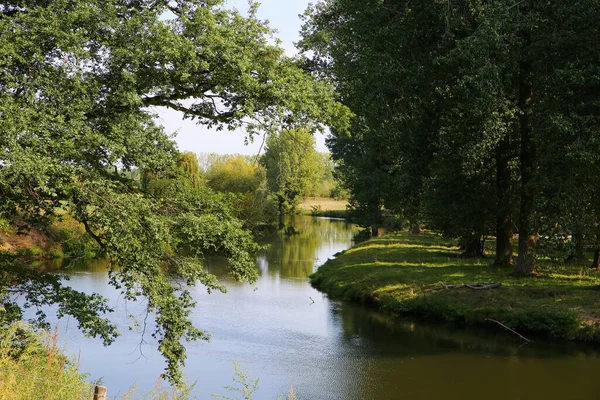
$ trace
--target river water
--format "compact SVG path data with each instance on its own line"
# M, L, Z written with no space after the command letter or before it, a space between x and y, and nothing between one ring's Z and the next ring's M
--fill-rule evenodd
M329 299L309 285L307 276L334 254L351 246L356 228L343 221L297 216L286 221L286 228L264 240L271 246L256 257L261 276L255 286L229 281L223 263L217 259L209 261L207 268L227 282L228 293L207 294L201 287L195 291L196 307L193 317L196 325L212 334L211 342L192 342L187 346L188 358L185 373L188 381L195 382L193 394L199 399L210 399L212 394L228 394L224 387L233 384L234 361L252 378L260 380L254 399L275 399L293 386L299 399L591 399L600 398L600 380L596 379L600 366L600 355L597 351L566 343L550 345L542 340L524 346L514 335L485 331L460 329L396 319L374 311ZM90 379L102 378L111 396L127 393L134 383L142 394L155 386L165 365L156 350L157 343L148 335L140 343L144 304L126 303L109 284L105 265L98 260L83 267L69 267L70 285L78 290L103 294L116 308L115 319L122 334L112 346L104 348L98 340L84 338L77 329L75 321L66 319L59 322L60 340L67 352L79 360L81 370L90 373Z

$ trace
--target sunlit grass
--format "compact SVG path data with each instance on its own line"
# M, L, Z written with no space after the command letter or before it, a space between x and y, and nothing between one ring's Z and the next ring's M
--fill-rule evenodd
M318 208L322 211L345 211L347 207L348 203L346 200L338 200L330 198L324 198L315 197L311 198L306 198L299 204L298 208L303 211L310 211L314 208Z
M26 327L20 324L14 324L8 328L0 330L0 398L4 400L28 400L32 399L59 400L80 400L92 397L92 385L86 381L86 376L80 373L74 363L65 358L57 346L57 340L56 335L40 335L33 333Z
M418 235L401 232L363 242L325 264L311 279L314 285L335 297L370 303L396 313L418 315L461 323L488 325L487 318L500 320L516 328L556 337L598 341L600 322L600 272L587 269L588 261L570 264L561 264L545 259L538 260L538 275L531 278L520 278L513 276L511 269L500 269L492 267L493 258L465 259L460 257L460 252L451 241L430 233ZM447 285L452 285L501 282L502 287L490 290L475 290L467 288L447 289Z

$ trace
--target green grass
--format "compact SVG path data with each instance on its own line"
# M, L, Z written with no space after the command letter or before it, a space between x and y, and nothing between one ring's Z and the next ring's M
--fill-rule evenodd
M395 233L390 235L366 241L344 252L325 264L311 278L313 285L334 297L372 305L394 313L418 316L468 325L497 326L485 319L494 319L522 333L527 332L549 337L600 342L600 272L587 269L588 263L562 265L546 260L538 260L538 276L527 278L514 277L511 270L492 268L492 258L474 259L462 259L455 243L430 233L415 235L404 233ZM443 285L448 285L501 282L502 287L489 290L475 290L467 288L445 289Z
M92 384L86 381L86 375L80 373L76 365L65 358L56 345L56 335L41 335L32 331L20 324L14 324L9 327L0 329L0 398L6 400L28 400L32 399L61 400L80 400L92 397Z
M305 198L298 206L298 210L300 213L314 216L318 216L334 218L347 218L349 213L347 209L348 203L346 200L339 200L328 198Z

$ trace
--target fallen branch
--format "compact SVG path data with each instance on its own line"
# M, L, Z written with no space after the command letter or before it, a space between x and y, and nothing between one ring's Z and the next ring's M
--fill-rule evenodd
M529 343L532 341L528 339L523 336L514 330L510 328L498 321L493 319L487 318L486 317L486 321L490 321L496 323L504 328L509 331L513 333Z
M474 283L470 284L466 284L448 285L442 284L442 286L440 287L435 288L436 290L449 289L469 288L473 290L485 290L497 288L501 287L503 285L500 283Z
M485 290L489 289L498 288L502 286L502 284L500 283L492 283L490 284L473 284L475 285L466 284L465 286L471 289L476 290Z
M442 284L442 288L439 289L455 289L462 288L466 286L465 284L452 285L448 285Z

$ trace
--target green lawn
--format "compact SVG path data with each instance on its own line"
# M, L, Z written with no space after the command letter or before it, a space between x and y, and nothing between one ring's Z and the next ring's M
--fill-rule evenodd
M518 278L511 275L512 270L491 268L492 259L462 259L454 243L431 233L416 235L405 233L396 233L364 242L342 253L334 260L330 260L311 277L314 286L334 297L370 304L395 313L414 315L466 324L498 326L487 319L494 319L522 333L526 332L552 337L593 341L600 341L600 272L587 269L588 262L568 265L555 263L549 260L539 260L538 276L529 278ZM487 290L474 290L469 288L447 289L446 285L499 282L503 287Z
M332 217L341 218L346 218L348 215L347 207L349 203L345 200L339 200L328 198L322 198L315 197L311 198L306 198L298 205L298 209L301 213L316 216Z

